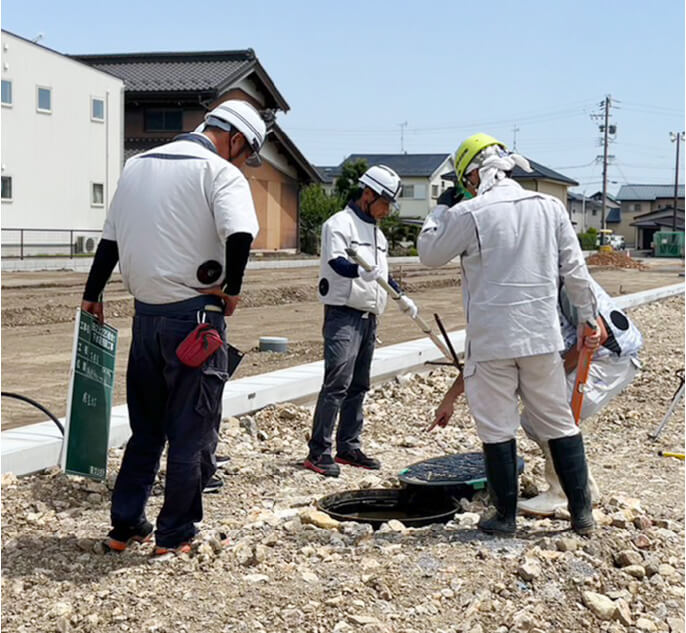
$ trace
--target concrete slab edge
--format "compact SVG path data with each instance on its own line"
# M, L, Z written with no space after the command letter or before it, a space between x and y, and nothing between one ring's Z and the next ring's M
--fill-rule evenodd
M231 381L226 385L223 396L223 412L225 416L237 416L247 414L273 404L315 397L320 388L323 376L323 361L315 362ZM63 438L53 422L49 421L1 432L1 473L12 472L18 476L32 473L59 464ZM439 360L442 356L428 337L407 342L378 348L375 353L371 371L373 381L400 373L412 371L424 366L427 361ZM685 283L679 283L668 286L617 297L616 301L621 308L625 309L684 293ZM121 446L127 441L130 434L126 404L112 408L109 443L110 447ZM450 337L457 354L464 351L465 330L450 332Z

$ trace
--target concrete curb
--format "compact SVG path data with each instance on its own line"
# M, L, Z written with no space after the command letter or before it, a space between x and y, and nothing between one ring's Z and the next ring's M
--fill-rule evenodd
M238 416L281 402L314 399L320 389L323 376L323 361L315 362L231 381L225 387L222 399L224 416ZM48 421L2 432L1 473L12 472L18 476L32 473L59 464L62 437L55 425ZM428 337L376 349L371 370L372 379L376 381L398 374L418 369L428 361L440 360L441 354ZM684 293L684 282L614 298L620 308L625 309ZM126 442L130 434L126 404L112 408L109 443L110 447L119 446ZM465 330L458 330L449 334L454 347L458 354L464 351Z

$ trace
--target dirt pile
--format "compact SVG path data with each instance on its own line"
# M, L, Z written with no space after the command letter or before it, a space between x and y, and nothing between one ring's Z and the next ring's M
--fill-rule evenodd
M603 496L596 514L600 527L590 539L571 534L564 512L552 519L519 518L516 539L489 538L474 527L484 500L462 502L462 511L449 524L410 529L390 522L375 533L365 524L320 522L311 505L323 495L348 489L398 486L397 473L412 462L447 453L479 450L480 444L464 401L459 402L450 426L428 435L422 431L455 374L450 368L400 377L374 388L366 399L364 449L382 460L382 471L372 472L343 467L340 479L326 479L302 469L312 411L292 404L275 405L248 417L226 419L222 425L219 451L232 455L220 493L205 496L204 535L191 554L150 563L150 545L136 546L121 555L99 554L98 540L109 528L109 496L123 449L111 450L108 484L68 478L55 470L18 480L9 474L2 477L2 629L19 633L117 633L284 633L502 633L684 631L684 462L657 456L657 449L677 450L684 445L683 408L678 408L657 444L646 439L662 417L677 384L673 372L683 365L683 296L637 308L630 313L645 336L644 369L629 388L595 418L584 424L587 454ZM539 449L521 435L518 448L526 464L520 487L529 496L542 484L543 462ZM154 518L160 506L162 486L156 483L147 513ZM212 538L213 529L228 532L231 545L221 549Z
M629 254L622 252L614 252L598 252L588 257L586 261L589 266L599 266L613 268L621 268L641 270L648 270L649 267L633 259Z

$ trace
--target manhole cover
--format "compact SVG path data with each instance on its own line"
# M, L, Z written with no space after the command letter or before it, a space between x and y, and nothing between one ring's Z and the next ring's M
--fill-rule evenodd
M399 479L404 485L421 486L429 486L452 487L469 486L474 489L480 489L486 487L486 474L483 453L479 452L460 453L433 458L410 465L398 474ZM518 474L524 470L524 460L518 456Z

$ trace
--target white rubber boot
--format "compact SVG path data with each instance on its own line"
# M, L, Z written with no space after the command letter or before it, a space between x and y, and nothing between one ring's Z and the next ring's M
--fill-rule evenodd
M547 490L535 497L527 499L520 499L518 503L518 507L521 513L538 516L552 516L558 508L567 508L567 498L562 488L554 468L553 462L547 442L542 443L545 460L545 464L544 477L549 486Z
M542 446L545 458L545 464L544 477L549 486L547 490L533 498L519 500L518 508L522 513L537 516L554 516L556 509L567 509L567 499L555 471L548 443L544 442ZM600 491L588 467L588 481L593 505L598 504L600 499Z

